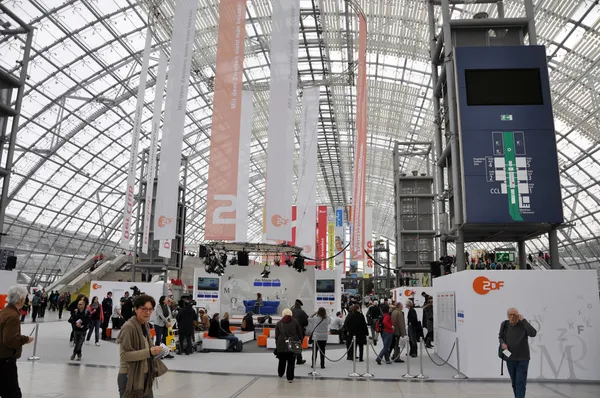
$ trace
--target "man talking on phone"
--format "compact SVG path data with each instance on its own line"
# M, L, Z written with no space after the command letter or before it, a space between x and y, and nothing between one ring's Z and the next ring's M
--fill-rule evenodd
M503 321L500 328L499 341L507 364L507 368L512 382L512 386L515 398L525 398L526 390L527 375L530 358L530 353L528 337L535 337L537 332L523 316L519 312L516 308L508 308L507 313L508 321Z

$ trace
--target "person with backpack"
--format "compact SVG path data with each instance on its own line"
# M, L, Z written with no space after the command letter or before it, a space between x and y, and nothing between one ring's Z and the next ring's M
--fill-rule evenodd
M381 318L382 314L381 309L378 304L376 300L371 303L371 305L367 311L366 319L367 323L371 330L371 334L373 341L374 346L376 346L378 342L379 335L375 327L377 321Z
M376 322L376 331L381 334L382 341L383 343L383 347L380 352L376 359L377 364L381 366L382 358L384 358L387 364L392 364L392 361L390 359L390 352L393 340L394 328L392 317L389 310L389 305L385 304L381 306L381 311L383 312L383 316Z
M301 300L297 299L296 298L294 307L292 309L292 317L299 323L301 327L303 332L303 336L306 335L306 329L308 325L308 316L304 310L302 309L303 303ZM302 356L301 352L296 356L297 364L300 365L306 363Z
M39 292L35 292L32 298L32 303L31 301L32 307L32 312L31 310L32 318L32 322L35 323L37 318L41 311L41 303L42 301Z

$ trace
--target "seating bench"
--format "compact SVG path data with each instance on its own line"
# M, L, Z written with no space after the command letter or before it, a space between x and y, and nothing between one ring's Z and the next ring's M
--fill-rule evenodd
M274 337L270 337L268 338L267 339L267 344L266 348L269 349L275 349L276 347L276 341Z
M235 331L234 334L238 339L244 343L246 343L251 341L255 339L253 331Z
M202 341L202 349L205 350L217 350L226 351L230 344L228 340L223 339L219 339L212 337L207 337L205 336Z
M328 334L327 344L340 344L340 337L341 336L337 335Z

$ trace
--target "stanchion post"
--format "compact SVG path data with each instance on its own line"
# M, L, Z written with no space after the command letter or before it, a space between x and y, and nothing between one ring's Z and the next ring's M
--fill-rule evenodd
M361 375L357 373L356 368L356 336L353 336L352 344L353 362L353 371L347 376L352 378L361 377Z
M423 350L424 348L423 343L423 339L421 339L420 342L420 373L414 378L422 380L428 379L428 376L425 376L423 373L423 355L424 357Z
M315 377L317 376L321 376L322 375L318 372L317 372L315 368L316 364L317 355L316 351L317 347L317 343L313 338L312 357L312 371L307 375Z
M33 355L28 358L29 361L35 361L40 360L40 357L36 356L37 347L38 339L38 334L39 324L36 324L35 327L34 346L33 351Z
M466 376L461 373L460 367L459 340L457 336L455 344L456 346L457 367L457 375L453 376L453 379L462 380L462 379L466 379Z
M370 350L372 346L372 338L368 336L367 340L366 351L366 372L360 376L364 378L371 378L376 377L372 374L371 374L369 369L370 367L370 358L369 360L370 354Z
M402 376L402 378L408 379L412 379L416 376L411 375L410 370L410 352L408 352L406 357L407 373ZM409 340L408 344L410 344L410 340ZM410 339L410 335L409 338Z

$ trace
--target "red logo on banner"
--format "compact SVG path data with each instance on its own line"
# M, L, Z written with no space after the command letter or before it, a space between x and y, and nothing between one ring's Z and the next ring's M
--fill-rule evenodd
M504 281L490 281L487 277L481 276L474 279L473 284L473 288L475 292L481 295L487 295L490 291L495 290L500 290L504 285Z
M166 249L170 249L171 247L171 245L170 240L165 240L164 244L163 245L164 248Z
M96 283L95 282L92 286L92 287L93 290L97 290L101 288L103 286Z
M311 245L307 245L304 247L304 251L308 253L309 253L313 250L312 249Z
M162 228L171 223L173 219L172 218L168 218L162 215L161 215L158 220L158 225L161 229Z
M283 225L287 225L289 223L289 219L285 219L278 214L274 214L276 215L273 215L271 220L272 224L276 227L279 227Z

